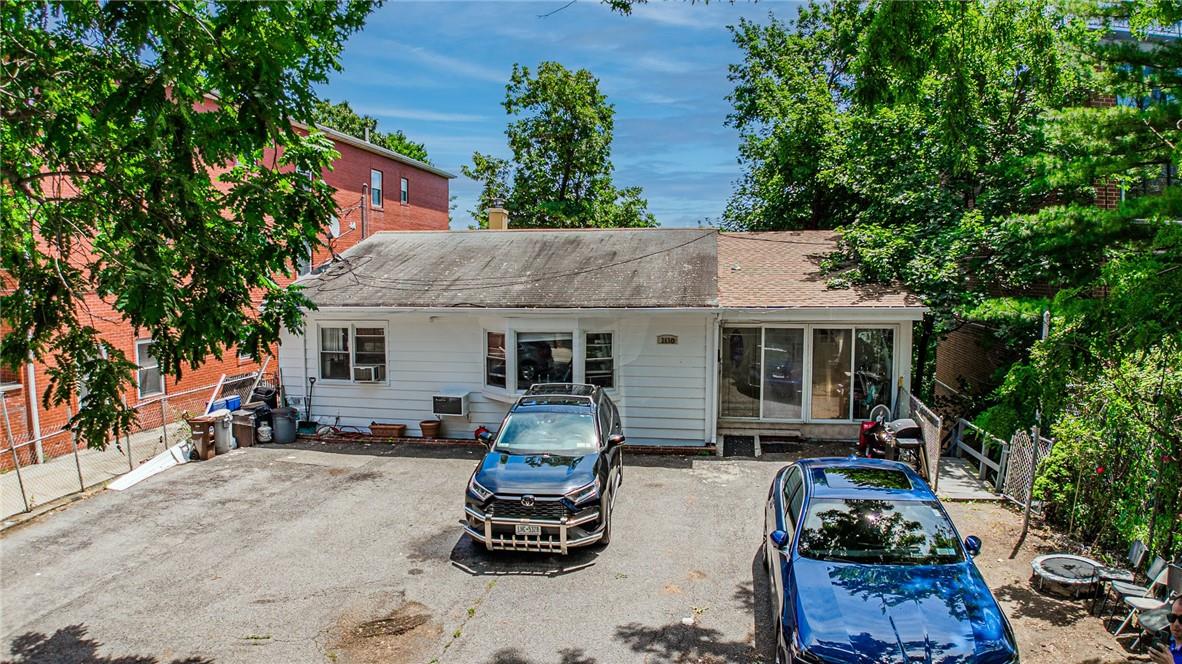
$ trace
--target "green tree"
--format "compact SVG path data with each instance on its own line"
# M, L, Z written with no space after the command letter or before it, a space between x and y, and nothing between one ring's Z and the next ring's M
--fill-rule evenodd
M425 145L411 140L400 130L384 132L378 130L378 121L370 115L358 115L346 100L334 104L329 100L318 100L315 105L314 119L317 124L331 128L355 137L364 139L368 133L368 140L372 143L403 155L430 164Z
M515 64L503 104L508 115L516 117L505 131L512 156L509 160L474 152L472 164L462 166L463 174L482 183L482 190L471 216L485 226L484 210L501 200L510 212L515 227L581 227L652 226L656 224L638 187L617 189L612 180L613 166L610 160L614 109L599 90L599 81L587 70L570 71L556 62L542 62L534 75L527 67Z
M290 122L314 120L316 98L311 87L336 69L344 40L363 25L371 3L249 3L179 0L171 3L91 2L4 3L0 8L3 35L0 142L2 173L0 263L2 278L0 359L12 369L33 357L52 367L43 399L48 406L68 401L84 380L89 394L70 424L94 447L130 427L135 415L119 398L132 383L133 362L96 332L100 302L112 308L120 322L153 339L162 371L176 376L235 345L256 357L278 338L281 327L300 329L302 308L311 305L297 288L277 286L271 275L292 272L322 240L322 231L335 211L331 187L296 174L330 167L337 153L323 134L298 135Z

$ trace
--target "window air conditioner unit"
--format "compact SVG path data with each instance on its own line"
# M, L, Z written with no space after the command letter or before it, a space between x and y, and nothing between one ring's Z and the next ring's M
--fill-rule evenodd
M455 416L466 417L468 414L468 391L455 391L437 394L432 396L432 413L437 416Z
M353 371L353 377L355 382L382 382L385 378L385 369L384 365L355 365Z

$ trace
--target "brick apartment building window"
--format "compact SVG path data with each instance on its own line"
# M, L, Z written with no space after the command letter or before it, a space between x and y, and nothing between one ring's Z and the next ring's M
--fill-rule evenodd
M152 354L151 349L153 344L153 340L142 340L136 342L137 381L138 392L139 398L162 393L163 391L163 381L158 362Z
M21 384L20 375L19 371L11 370L7 368L0 368L0 388L10 388L19 387Z
M379 170L371 170L371 181L370 186L371 206L377 208L381 208L383 204L383 199L382 195L383 191L383 173Z
M409 184L407 178L400 178L401 191L400 198L402 204L408 204L409 198Z

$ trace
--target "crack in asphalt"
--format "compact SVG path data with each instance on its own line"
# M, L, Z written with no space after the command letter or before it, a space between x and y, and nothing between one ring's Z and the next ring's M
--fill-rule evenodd
M497 584L497 580L493 579L488 582L483 590L471 606L467 608L464 616L457 628L452 632L452 636L444 645L438 656L432 659L429 664L437 664L442 661L448 650L458 639L462 638L465 627L476 615L479 608L489 596Z

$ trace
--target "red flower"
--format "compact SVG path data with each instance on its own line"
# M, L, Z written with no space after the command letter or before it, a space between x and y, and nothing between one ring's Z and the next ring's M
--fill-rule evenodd
M1098 466L1096 469L1096 473L1098 474L1102 474L1104 470L1104 467L1102 466Z

